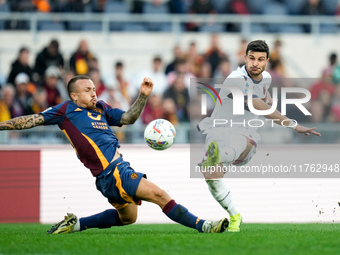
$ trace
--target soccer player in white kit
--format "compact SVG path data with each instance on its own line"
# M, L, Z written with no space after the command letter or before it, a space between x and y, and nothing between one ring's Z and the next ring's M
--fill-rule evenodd
M268 90L271 84L271 76L265 69L269 60L269 48L265 41L261 40L257 40L249 43L246 50L245 59L245 65L232 72L225 80L219 94L222 104L216 104L215 108L210 117L205 118L199 123L198 128L206 135L203 160L200 165L204 167L210 167L215 166L215 169L223 169L223 166L234 165L242 165L247 164L255 153L257 145L260 140L260 136L257 132L257 128L252 127L247 124L249 120L258 119L259 116L251 112L248 107L248 95L251 95L251 100L253 107L257 110L269 110L271 107L272 99ZM223 181L224 171L202 171L211 193L217 202L229 213L230 219L228 230L230 232L239 232L242 219L240 212L237 210L231 198L230 191ZM321 136L315 129L302 126L275 110L273 113L264 116L275 123L292 129L307 136L311 134ZM243 92L244 100L244 115L233 115L233 95L231 86Z

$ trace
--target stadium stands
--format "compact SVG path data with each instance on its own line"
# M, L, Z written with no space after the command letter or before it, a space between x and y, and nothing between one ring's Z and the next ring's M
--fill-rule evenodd
M170 15L175 12L173 5L179 10L185 10L188 14L190 6L184 1L178 1L172 0L157 4L147 1L137 1L140 5L139 9L142 16L134 17L133 24L123 24L128 21L111 20L112 14L129 15L136 15L132 10L131 2L127 0L106 0L101 8L96 5L98 1L83 3L81 7L74 4L70 6L64 3L62 6L51 6L51 14L70 14L75 15L83 13L87 14L84 22L79 21L79 17L73 21L68 16L66 20L55 23L51 15L50 22L43 24L39 23L37 29L47 31L45 30L58 31L64 30L77 31L99 31L102 27L101 23L108 19L110 20L109 27L109 31L135 31L168 32L172 30L172 23L179 18ZM284 24L282 22L285 18L271 24L270 20L265 22L266 24L252 22L250 32L279 33L292 33L315 32L310 25L305 25L309 21L312 23L318 15L327 15L331 18L338 14L338 1L334 0L320 1L320 4L309 9L308 0L284 0L280 1L272 0L248 0L240 1L245 9L234 12L241 6L233 6L233 12L227 12L228 7L235 2L232 0L209 0L214 8L220 16L214 25L204 22L200 28L194 30L201 32L241 32L240 29L245 21L240 18L238 28L230 30L224 24L230 20L235 20L235 17L229 16L229 14L241 13L245 11L251 15L258 15L274 17L281 16L314 15L311 18L306 16L304 20L300 20L295 23ZM20 13L23 13L23 20L0 18L0 30L7 29L7 30L16 29L26 30L31 29L30 25L34 15L25 16L25 11L20 9ZM333 34L338 32L338 23L335 19L323 25L324 19L320 19L319 32ZM4 1L0 6L0 13L4 13L19 12L9 1ZM103 14L100 19L97 18L91 21L91 12L96 15ZM147 23L143 25L137 25L142 19ZM162 20L155 19L152 15L158 15ZM185 20L185 15L181 15L180 19ZM30 8L28 13L33 12Z
M226 13L226 6L236 1L230 0L210 0L218 13L211 15L186 15L176 14L171 6L172 1L157 5L143 1L140 15L132 12L128 1L120 0L106 0L102 7L94 6L95 1L90 4L77 8L73 6L78 12L68 12L72 10L66 6L59 6L58 12L51 8L51 13L37 13L33 16L31 12L12 12L13 8L8 1L2 1L0 5L0 33L13 32L32 35L32 40L38 44L33 46L29 40L21 39L22 44L27 40L27 45L33 55L40 51L39 46L51 32L61 39L65 60L69 58L78 36L93 37L95 41L93 55L88 63L88 70L100 70L104 86L117 88L113 81L107 82L106 78L111 75L111 70L112 61L120 60L127 62L128 70L133 65L131 76L145 67L142 60L153 54L159 54L166 59L170 57L172 44L176 42L191 40L201 43L201 39L215 33L227 36L229 40L224 40L222 49L231 60L231 65L235 65L233 53L229 51L231 44L238 45L233 38L238 37L250 38L260 34L267 38L291 36L315 34L315 40L321 40L321 35L335 35L339 33L339 22L335 19L337 11L337 0L321 1L320 10L320 15L301 15L307 0L287 0L277 1L273 0L239 1L246 4L247 10L251 14L242 16ZM2 59L0 63L0 92L6 81L11 62L20 46L15 42L8 47L8 43L0 49ZM320 107L323 115L320 121L323 125L329 121L340 122L339 100L340 96L330 97L329 102L335 104L326 106L315 104L313 108ZM203 64L206 60L204 53L206 49L200 48L196 56L190 56L191 52L182 52L181 58L185 59L191 65L188 73L194 77L201 77ZM304 77L303 66L308 60L303 61L292 59L288 62L287 58L294 56L297 52L284 51L282 60L298 73L300 77ZM127 142L140 141L141 133L134 137L135 129L126 128L123 133ZM141 35L146 31L155 40L146 46L139 42L136 38L144 40ZM59 88L64 88L67 81L67 64L59 77ZM188 142L188 135L190 128L187 122L180 121L185 134L178 141ZM190 22L199 24L196 32L187 32L188 26ZM176 4L183 4L180 10L189 10L189 5L177 0ZM268 67L274 76L277 75L273 61ZM130 81L130 90L138 81ZM116 43L117 38L121 39L125 44ZM136 95L129 90L125 94L130 93L131 98ZM329 53L319 53L318 58L324 56ZM228 28L229 24L235 25L234 30ZM324 142L333 141L325 136ZM102 32L100 36L92 36L97 32ZM137 124L138 133L143 128ZM112 36L113 46L108 43ZM301 38L299 48L304 45ZM314 70L318 76L322 71ZM26 137L32 137L31 130ZM62 37L64 30L68 36ZM212 77L215 73L211 73L207 76ZM180 30L175 34L173 30ZM186 45L181 48L185 51Z
M64 24L60 22L46 21L40 21L38 25L38 29L42 31L64 31L65 29Z

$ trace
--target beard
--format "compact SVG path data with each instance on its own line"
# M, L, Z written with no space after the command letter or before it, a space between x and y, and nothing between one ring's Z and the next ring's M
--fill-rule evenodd
M252 76L256 77L260 75L261 75L264 70L265 69L259 68L255 71L253 71L250 69L249 68L248 73Z
M87 109L94 110L92 109L96 108L96 103L91 102L88 106Z

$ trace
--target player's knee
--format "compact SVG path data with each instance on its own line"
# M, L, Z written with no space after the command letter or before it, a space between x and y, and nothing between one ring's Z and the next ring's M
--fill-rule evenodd
M223 165L220 165L220 164L214 168L210 171L207 171L203 172L204 177L206 180L210 179L214 179L223 178L224 174L225 174L224 170Z
M123 225L129 225L135 223L137 219L137 216L132 216L134 217L122 218L121 217L121 221Z
M221 162L233 162L239 159L240 157L245 151L247 147L247 144L248 142L246 137L242 135L236 135L229 140L228 144L225 148L221 149L221 153L220 154L221 158Z
M245 136L241 135L236 135L238 136L233 137L230 142L230 147L232 147L235 151L236 153L235 158L236 156L235 160L246 150L247 146L247 138Z

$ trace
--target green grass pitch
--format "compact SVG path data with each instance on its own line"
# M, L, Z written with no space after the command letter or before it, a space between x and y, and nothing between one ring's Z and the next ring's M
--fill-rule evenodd
M162 254L167 255L174 254L178 255L187 254L193 255L206 254L234 254L238 255L247 254L275 254L319 254L340 254L340 224L243 224L241 233L201 234L193 230L174 224L145 225L141 224L105 229L91 229L86 231L70 234L49 235L45 234L50 225L32 224L0 224L0 254L79 254L83 255L92 254L117 254L121 255Z

